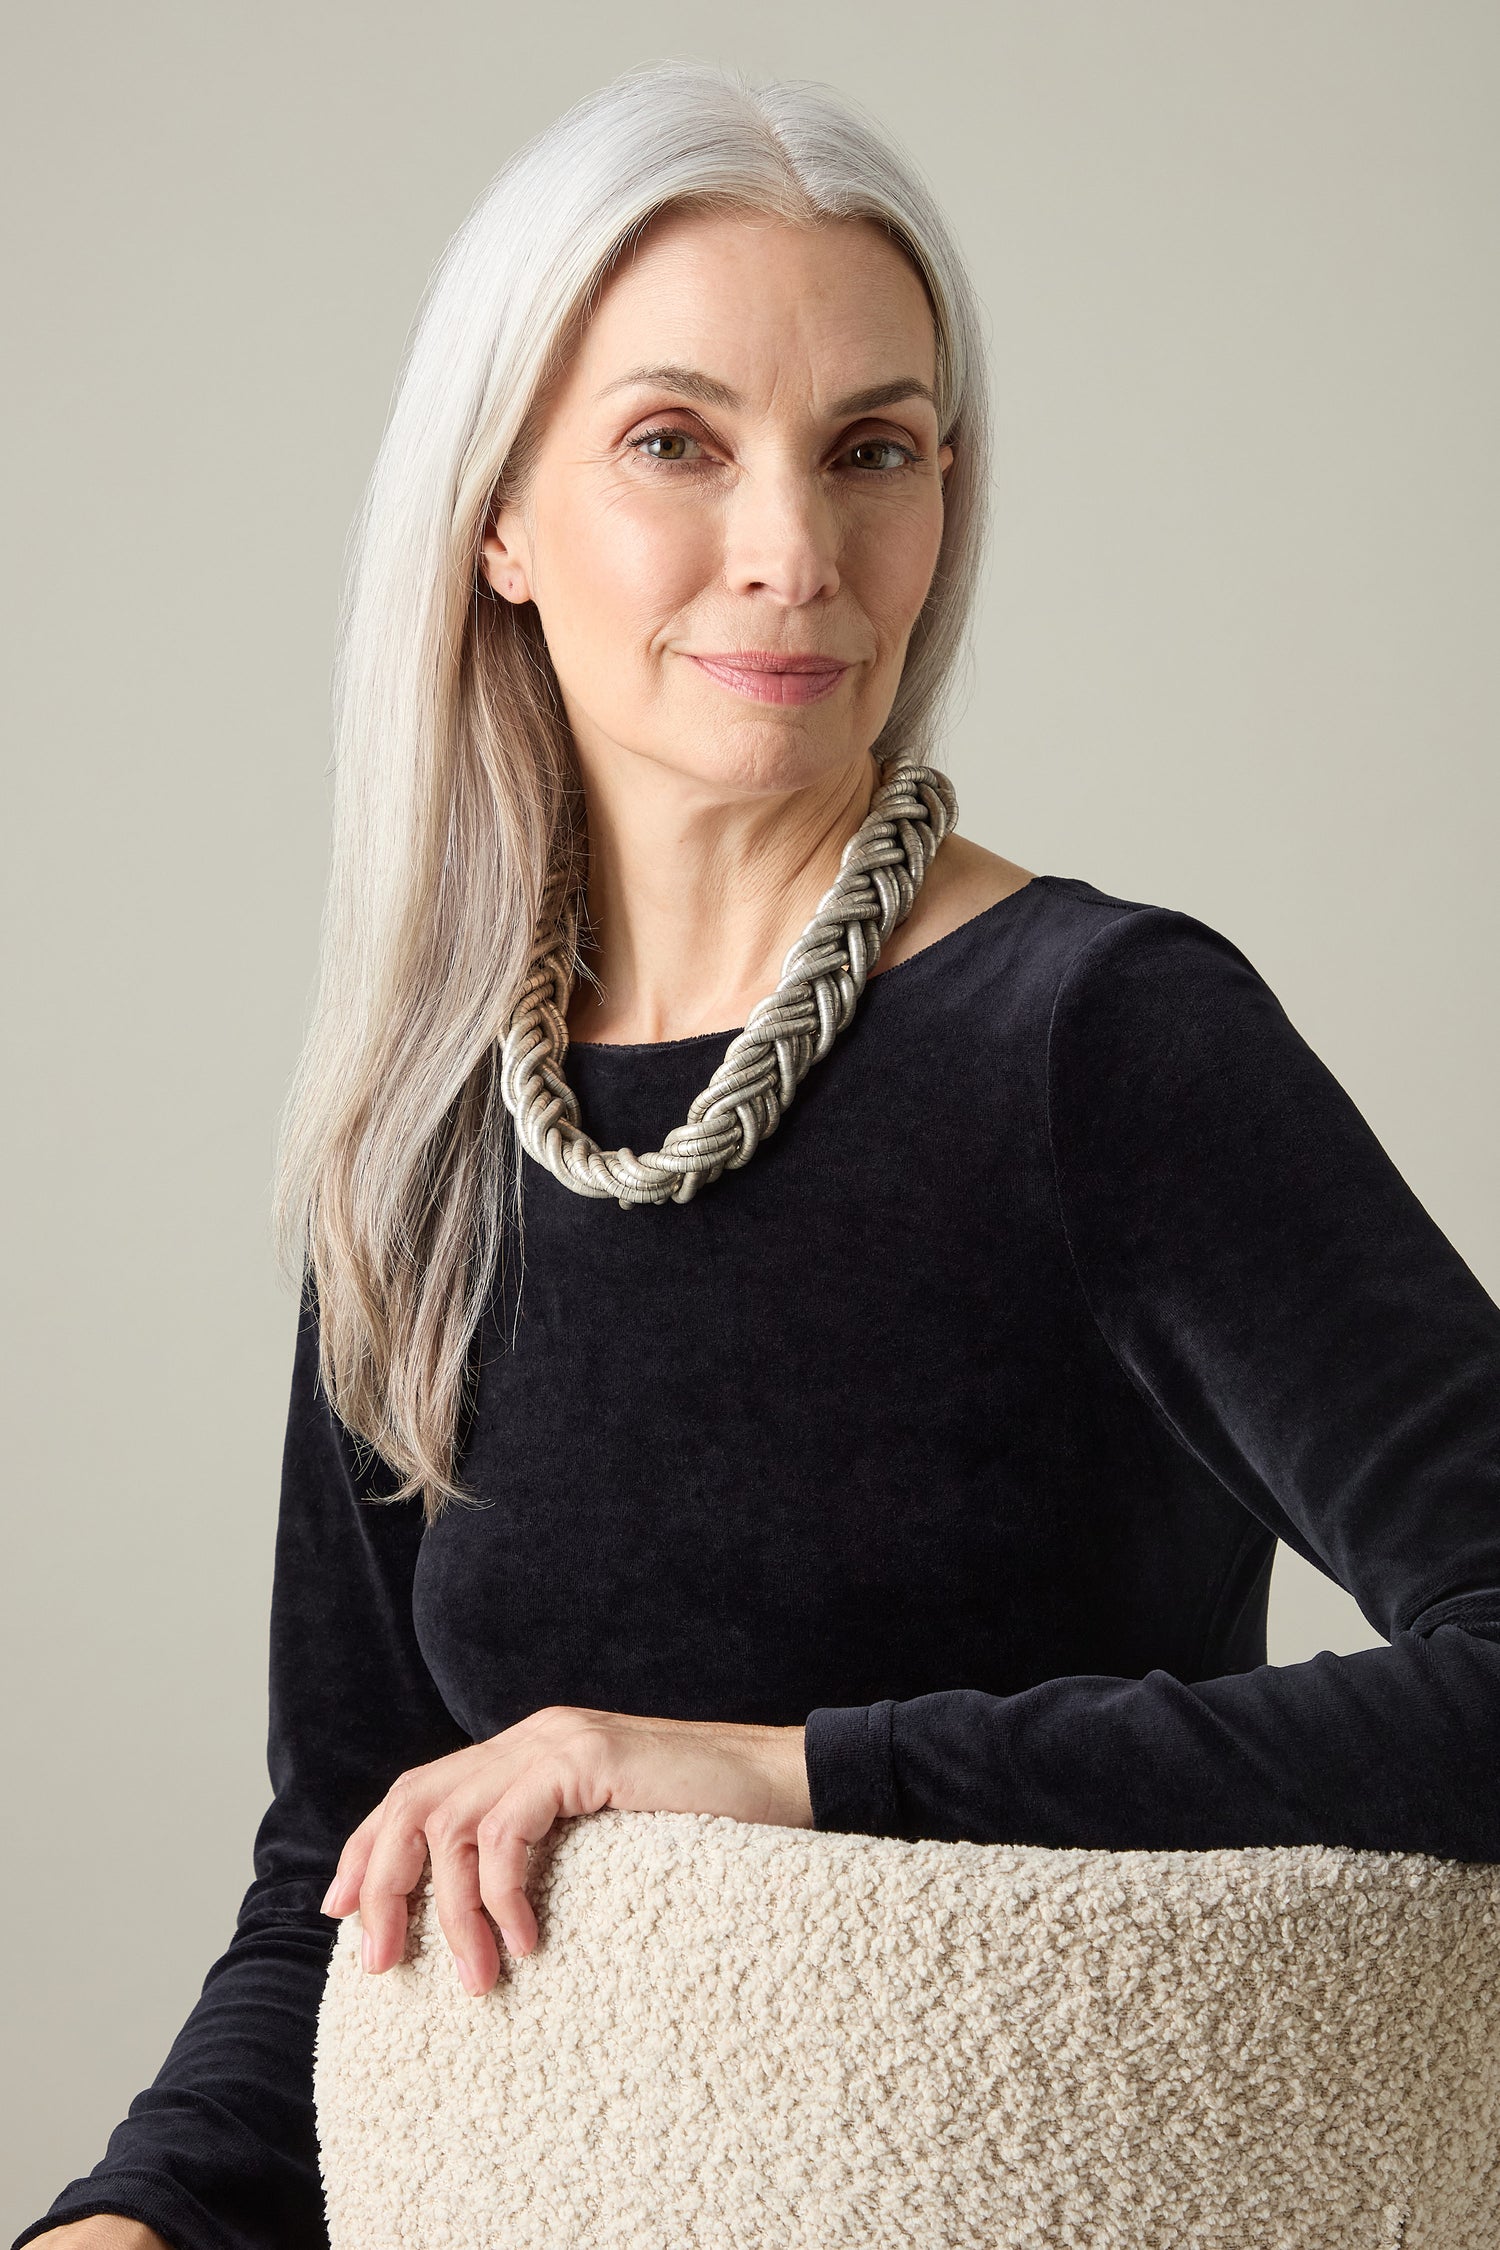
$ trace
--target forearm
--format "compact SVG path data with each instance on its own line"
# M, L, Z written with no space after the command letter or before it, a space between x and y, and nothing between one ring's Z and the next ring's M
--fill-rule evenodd
M160 2235L139 2221L111 2213L104 2213L49 2229L31 2240L46 2244L49 2250L172 2250Z
M959 1689L869 1706L810 1712L805 1732L816 1827L879 1834L1110 1849L1189 1849L1318 1843L1488 1861L1500 1856L1500 1641L1448 1625L1427 1636L1403 1634L1389 1647L1188 1683L1157 1671L1140 1680L1099 1676L1060 1677L1009 1697Z

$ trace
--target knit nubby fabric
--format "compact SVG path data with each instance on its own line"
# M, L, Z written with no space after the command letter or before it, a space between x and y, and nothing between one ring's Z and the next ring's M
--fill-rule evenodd
M1115 1852L902 1840L748 1825L712 1815L608 1811L559 1823L532 1853L527 1882L540 1940L479 1997L464 1992L425 1880L413 1897L405 1960L377 1975L360 1968L358 1912L340 1924L319 2014L314 2084L331 2250L724 2250L1447 2250L1493 2250L1500 2223L1500 1867L1332 1846Z

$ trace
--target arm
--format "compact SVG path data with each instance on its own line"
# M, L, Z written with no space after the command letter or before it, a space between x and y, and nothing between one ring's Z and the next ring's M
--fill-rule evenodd
M322 2250L327 2242L313 2103L313 2049L317 2015L337 1924L319 1911L344 1840L403 1770L467 1745L424 1666L411 1621L411 1582L424 1521L417 1501L387 1506L358 1496L351 1444L317 1384L317 1313L310 1301L299 1322L284 1456L271 1605L268 1762L273 1798L254 1839L254 1873L227 1949L208 1971L200 1996L151 2086L135 2096L94 2171L66 2186L47 2213L15 2238L13 2249L70 2221L108 2212L142 2223L176 2250Z
M1148 907L1113 920L1072 962L1056 998L1049 1045L1050 1122L1059 1213L1090 1315L1144 1403L1259 1521L1351 1591L1389 1646L1190 1683L1169 1675L1060 1677L1004 1698L963 1689L808 1715L807 1741L816 1823L891 1834L1118 1849L1323 1843L1500 1861L1500 1311L1406 1184L1362 1117L1230 940L1185 915Z
M49 2226L45 2234L31 2238L45 2242L48 2250L170 2250L159 2235L139 2222L114 2215L103 2214L57 2227Z

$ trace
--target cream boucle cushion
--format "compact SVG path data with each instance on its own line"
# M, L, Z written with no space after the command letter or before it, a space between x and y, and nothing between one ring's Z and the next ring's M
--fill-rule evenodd
M558 1824L532 1855L527 1881L541 1940L478 1999L464 1993L425 1881L413 1899L406 1960L377 1977L359 1968L357 1913L340 1925L318 2022L315 2089L332 2250L678 2250L696 2244L774 2250L1069 2250L1495 2250L1500 2243L1500 1867L1319 1847L1121 1853L886 1839L612 1810Z

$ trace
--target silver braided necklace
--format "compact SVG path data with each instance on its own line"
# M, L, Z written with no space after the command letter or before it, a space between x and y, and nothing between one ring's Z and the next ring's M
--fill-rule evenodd
M582 1129L577 1101L563 1071L580 899L560 865L547 882L530 968L503 1034L501 1091L527 1150L567 1187L587 1197L615 1197L622 1206L690 1201L701 1186L743 1166L778 1123L805 1074L848 1025L886 938L909 914L936 850L957 822L957 797L946 774L899 757L883 762L868 814L842 853L839 874L787 955L776 992L758 1002L710 1080L659 1150L638 1157L628 1147L605 1151Z

